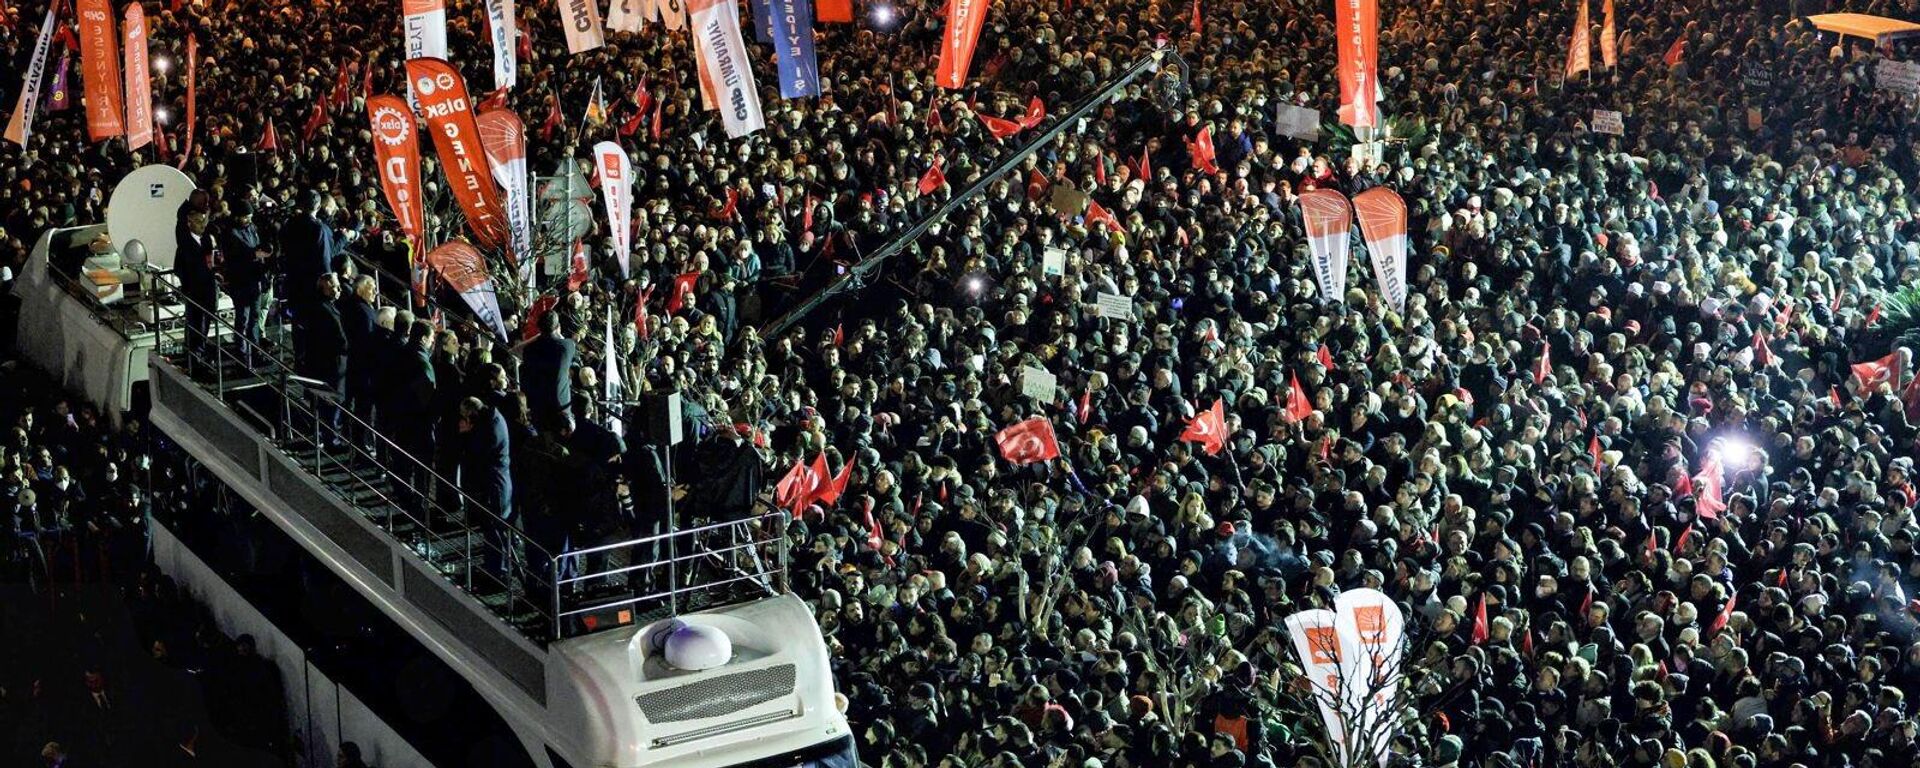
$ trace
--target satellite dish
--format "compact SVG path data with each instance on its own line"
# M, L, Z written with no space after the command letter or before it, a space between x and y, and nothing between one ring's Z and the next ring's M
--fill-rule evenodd
M176 226L178 210L196 188L190 177L173 167L155 164L137 169L125 176L114 188L109 198L106 221L109 236L116 242L139 240L144 244L145 261L154 267L170 269L174 264Z
M716 668L727 663L732 657L732 641L721 629L704 625L684 625L667 636L665 646L665 660L675 668L690 671L699 671Z

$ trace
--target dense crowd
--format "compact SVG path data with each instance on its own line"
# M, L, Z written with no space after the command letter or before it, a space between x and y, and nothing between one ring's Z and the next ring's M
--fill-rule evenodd
M684 452L692 510L735 512L789 466L825 450L831 469L854 466L847 494L799 516L795 582L817 608L868 764L887 766L1279 766L1324 764L1319 722L1302 696L1279 619L1355 586L1380 587L1409 615L1408 684L1396 761L1437 766L1888 766L1915 762L1920 646L1909 596L1919 584L1909 371L1863 382L1848 366L1890 354L1910 313L1892 292L1920 277L1911 104L1874 86L1875 51L1811 31L1805 3L1619 3L1619 65L1562 78L1572 9L1554 3L1383 4L1381 95L1392 132L1376 163L1278 134L1274 106L1287 101L1335 113L1330 8L1317 3L1108 3L995 3L969 88L937 91L928 77L942 19L937 3L897 3L897 27L823 26L821 100L768 102L768 129L732 142L700 108L686 38L653 30L568 59L548 6L521 8L533 45L509 102L528 119L543 174L602 138L622 141L639 171L631 278L623 279L602 224L586 244L591 266L530 329L517 297L504 296L519 355L479 333L395 322L430 375L414 439L437 439L479 495L517 524L577 543L642 529L613 480L652 495L644 436L571 438L606 421L603 376L617 372L627 398L674 388L705 418ZM323 122L307 118L345 73L371 66L376 91L400 87L398 17L387 4L318 3L156 13L155 44L176 57L189 27L201 42L200 134L188 162L218 223L248 205L312 216L391 263L395 249L355 101ZM758 329L794 297L908 227L1010 150L973 116L1017 117L1033 98L1062 108L1161 43L1185 58L1191 97L1172 113L1136 85L911 246L864 289L773 338ZM1392 311L1358 259L1346 296L1317 295L1294 195L1384 184L1409 200L1414 244L1406 310ZM18 181L0 190L7 254L47 225L98 220L103 192L132 162L117 145L82 146L76 111L47 116ZM994 431L1034 414L1051 418L1063 458L1015 468L993 448ZM312 127L291 149L260 156L258 189L223 184L232 156L257 143L266 119ZM453 47L477 92L490 76L477 3L453 3ZM1232 438L1218 456L1177 440L1189 418L1224 399ZM1054 210L1047 186L1087 190L1117 226ZM1019 369L1037 365L1060 377L1055 399L1022 396ZM361 293L310 273L282 287L292 298ZM1132 298L1132 320L1101 319L1091 304L1102 291ZM429 161L436 237L458 225ZM606 120L573 125L596 82L613 104ZM1201 172L1187 147L1208 127L1220 173ZM1624 136L1591 133L1592 109L1621 110ZM355 389L351 333L323 328L348 347L334 380ZM30 44L18 23L0 41L11 62ZM1040 269L1048 247L1068 250L1063 275ZM1312 414L1288 413L1295 376ZM1902 15L1912 9L1867 2L1846 10ZM1694 479L1710 464L1725 470L1713 491ZM918 189L937 162L947 183Z

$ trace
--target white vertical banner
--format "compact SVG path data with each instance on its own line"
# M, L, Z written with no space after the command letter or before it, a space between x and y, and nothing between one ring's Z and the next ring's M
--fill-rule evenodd
M695 42L702 55L699 60L700 78L714 96L729 138L738 138L762 129L764 121L756 86L750 68L750 60L740 31L738 6L730 0L692 0L691 13Z
M1407 296L1406 278L1409 241L1407 226L1407 211L1403 200L1392 188L1377 186L1362 192L1353 198L1353 205L1382 296L1397 313L1403 311Z
M1360 753L1349 758L1372 756L1382 765L1386 763L1391 739L1396 733L1399 716L1395 701L1401 675L1404 618L1398 606L1384 594L1376 590L1362 588L1343 592L1335 600L1335 624L1341 644L1340 666L1342 671L1345 721L1354 734L1352 746Z
M631 187L633 179L628 154L615 142L606 141L596 144L594 149L595 165L599 175L614 250L622 271L622 279L630 278L631 210L633 199Z
M4 135L6 139L25 147L31 135L31 127L39 101L47 54L56 22L59 3L49 3L40 33L26 71L22 90L19 95L15 110L10 119Z
M649 12L654 10L649 0L610 0L606 20L606 27L611 31L636 33L641 31L647 21L652 20Z
M1344 650L1338 634L1336 612L1322 609L1297 611L1286 618L1283 623L1301 662L1302 670L1327 730L1327 743L1334 754L1329 755L1340 767L1349 765L1345 747L1347 740L1345 722L1340 713Z
M1335 190L1317 189L1302 193L1298 198L1306 231L1313 270L1321 290L1321 300L1325 303L1336 303L1344 300L1351 239L1352 209L1344 195Z
M653 4L664 24L668 30L677 31L687 27L687 19L689 6L692 0L650 0Z
M493 54L494 89L509 89L515 86L517 81L517 14L515 0L487 0L486 9L492 38Z
M404 32L407 58L447 58L448 51L445 0L402 0L404 20Z
M569 53L575 55L604 46L604 30L599 8L599 0L557 0L556 4L561 14L563 31L567 41Z

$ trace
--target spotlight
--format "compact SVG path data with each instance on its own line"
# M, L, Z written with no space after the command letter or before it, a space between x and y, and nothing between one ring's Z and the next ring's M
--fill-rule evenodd
M1724 437L1715 441L1710 450L1725 468L1735 471L1751 470L1760 466L1766 459L1765 453L1749 440L1737 437Z
M897 11L890 3L880 2L873 5L869 12L870 21L875 30L890 31L896 26L898 19Z
M164 57L156 57L153 61L153 67L163 76L167 74L171 66L171 62L168 58Z
M155 121L163 125L167 123L169 118L168 111L164 108L156 108L154 111L154 117Z

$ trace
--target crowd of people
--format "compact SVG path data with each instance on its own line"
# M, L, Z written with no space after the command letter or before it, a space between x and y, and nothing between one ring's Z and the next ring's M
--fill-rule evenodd
M391 328L338 307L380 302L330 265L282 282L312 349L302 362L370 402L374 421L449 467L504 520L564 545L636 531L661 486L646 435L606 435L608 372L625 400L674 389L705 417L679 456L691 510L737 513L788 467L824 451L832 471L853 466L846 494L797 516L795 585L817 609L867 762L879 766L1327 766L1322 726L1305 697L1280 619L1353 587L1378 587L1404 606L1410 637L1394 760L1404 765L1765 768L1910 765L1920 756L1911 691L1920 690L1911 372L1861 379L1848 366L1889 355L1912 313L1897 290L1920 277L1911 103L1874 83L1880 50L1818 34L1798 18L1817 3L1618 2L1618 64L1564 78L1572 3L1382 4L1380 105L1391 130L1375 161L1349 161L1338 135L1307 143L1277 131L1282 102L1336 112L1331 6L1320 2L994 4L967 88L938 90L929 75L944 16L938 3L896 2L891 22L821 26L822 99L767 102L767 129L731 142L701 108L687 37L651 29L568 58L551 7L524 3L520 26L533 37L509 103L529 120L535 167L547 173L602 138L626 145L639 177L630 265L621 267L602 222L585 243L590 269L554 288L539 319L507 294L509 340L394 314ZM188 29L200 40L199 129L186 164L217 223L251 209L292 210L391 263L402 249L383 206L357 99L322 121L308 116L346 74L370 71L376 92L401 88L399 17L387 4L322 2L156 11L155 50L177 57ZM1184 58L1190 96L1172 110L1137 84L908 247L863 288L775 336L759 329L801 293L905 230L1011 150L974 116L1018 117L1033 99L1061 108L1161 44ZM1359 190L1384 183L1409 201L1413 244L1405 310L1389 307L1358 257L1345 295L1319 296L1294 200L1305 189ZM49 225L99 220L104 191L135 162L118 144L84 145L77 111L47 115L0 201L4 258ZM994 448L995 431L1035 414L1052 420L1062 457L1015 467ZM480 3L450 3L454 61L476 85L491 77ZM1217 456L1178 440L1188 421L1221 399L1232 438ZM1113 213L1113 225L1055 209L1048 188L1069 183ZM429 159L430 225L444 238L460 224ZM303 128L289 150L253 154L267 122ZM1020 370L1035 366L1059 377L1055 398L1024 396ZM0 31L0 51L21 62L32 40L20 22ZM1131 298L1132 318L1103 318L1092 304L1101 292ZM1188 146L1208 128L1219 172L1203 172ZM1624 135L1591 132L1593 109L1621 111ZM611 95L606 117L573 124L594 90ZM240 154L254 155L255 185L228 184ZM1904 15L1905 5L1863 1L1843 10ZM1041 268L1050 248L1068 251L1059 275ZM1709 463L1725 469L1712 489L1693 479ZM773 82L770 54L754 62L763 91ZM182 114L177 81L162 89L170 113Z

